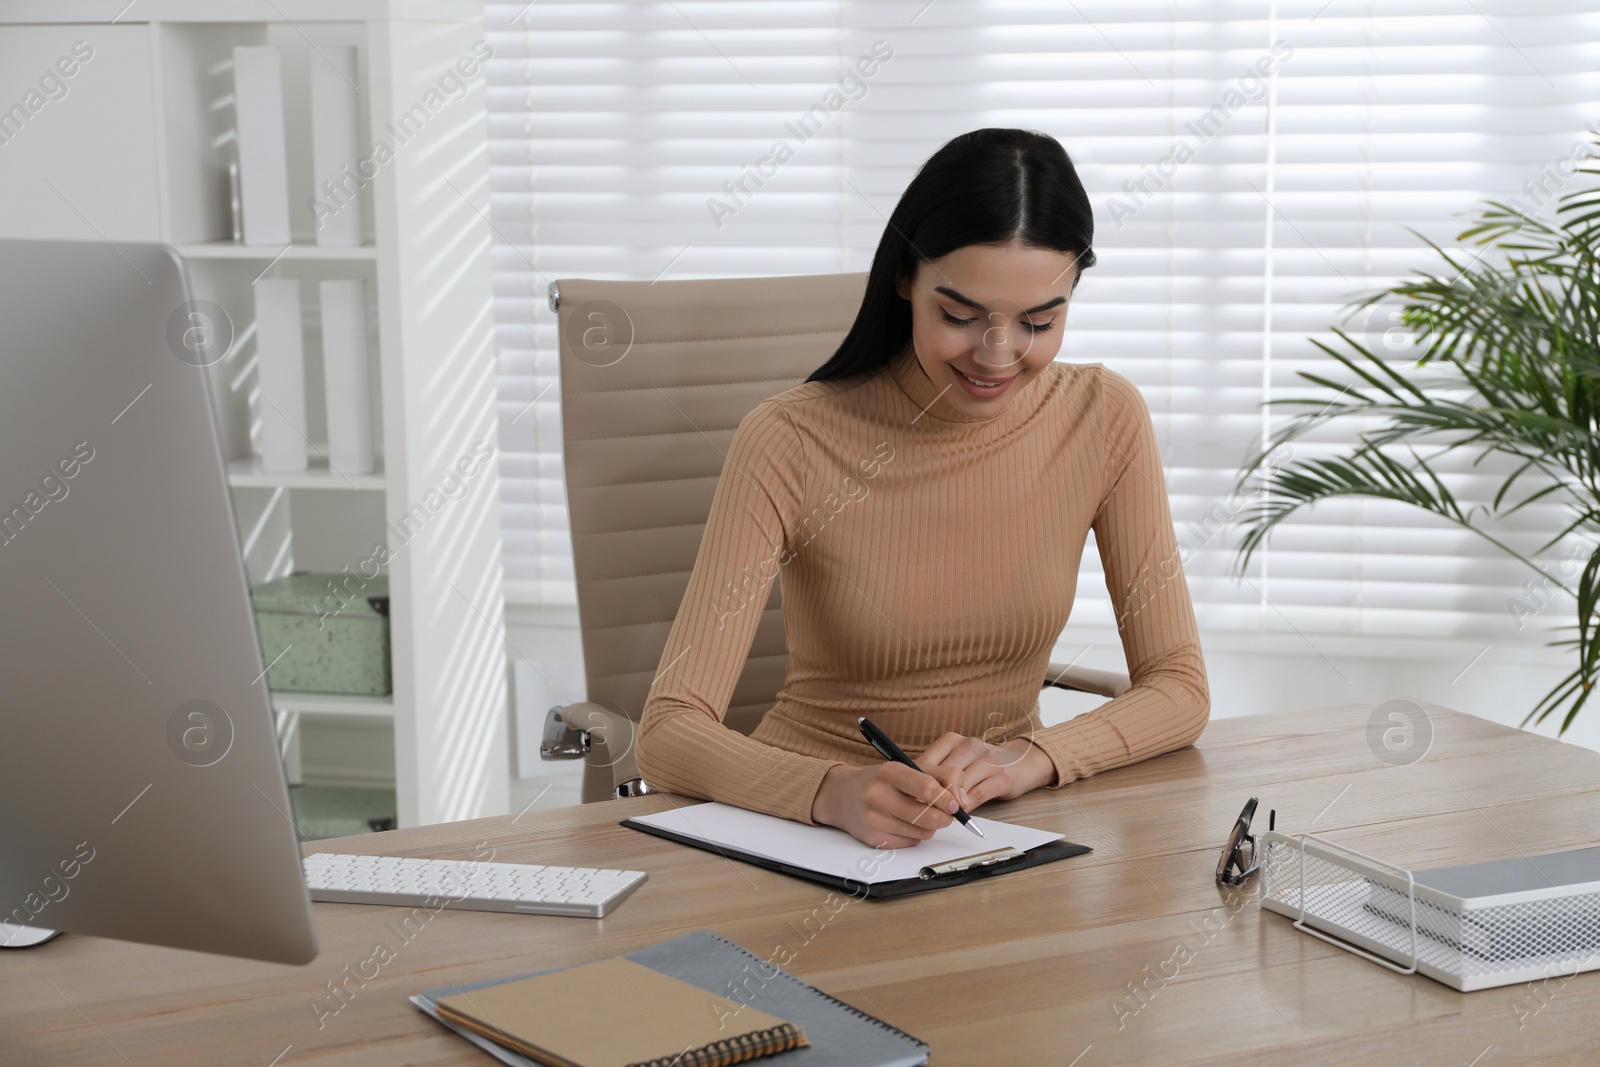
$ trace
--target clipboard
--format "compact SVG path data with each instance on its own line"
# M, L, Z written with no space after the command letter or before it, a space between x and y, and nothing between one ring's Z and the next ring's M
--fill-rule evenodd
M733 847L713 843L630 818L620 821L622 826L760 867L840 890L857 899L882 900L957 886L1015 871L1023 870L1090 852L1090 846L1059 839L1024 850L978 846L974 854L923 867L917 877L870 882L837 875L747 852Z

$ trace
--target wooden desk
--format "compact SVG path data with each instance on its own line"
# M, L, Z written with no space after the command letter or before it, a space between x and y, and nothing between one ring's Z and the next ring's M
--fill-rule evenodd
M1260 911L1247 890L1225 892L1212 879L1221 840L1250 793L1278 811L1279 830L1313 829L1404 864L1430 865L1593 845L1600 822L1600 754L1429 706L1435 736L1429 755L1408 767L1382 763L1367 745L1368 703L1213 722L1197 747L982 811L986 815L1054 829L1096 848L1090 855L964 887L888 902L851 901L831 910L826 889L618 827L617 819L685 802L653 797L318 842L319 850L467 858L483 845L499 860L647 869L651 880L604 920L442 911L401 939L398 908L316 904L322 954L305 968L262 964L67 934L42 948L0 955L0 1063L96 1065L456 1065L480 1067L493 1061L416 1011L405 998L421 988L596 960L708 926L768 958L787 944L790 971L930 1042L936 1065L1398 1064L1505 1065L1600 1062L1600 975L1460 994L1421 976L1402 977L1294 931L1286 918ZM315 1002L340 1009L320 1020Z

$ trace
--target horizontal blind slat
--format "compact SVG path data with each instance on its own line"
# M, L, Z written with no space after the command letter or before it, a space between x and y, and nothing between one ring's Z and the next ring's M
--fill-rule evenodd
M1446 244L1484 198L1533 197L1540 205L1577 186L1567 161L1600 114L1600 16L1578 0L1483 0L1466 10L1453 0L1386 0L1380 11L1302 0L1268 0L1122 0L863 3L846 0L684 0L672 5L543 1L487 4L491 188L508 590L542 598L569 599L572 573L561 462L556 332L545 291L551 277L701 277L866 270L887 215L915 169L946 138L980 125L1019 125L1056 135L1073 155L1096 212L1098 266L1084 279L1063 340L1063 359L1104 363L1138 384L1152 412L1180 543L1202 627L1307 634L1443 635L1546 640L1541 625L1514 632L1506 606L1533 573L1466 530L1386 501L1332 500L1281 527L1242 581L1233 577L1237 468L1267 425L1282 425L1287 408L1263 414L1263 400L1314 393L1299 375L1335 370L1311 341L1335 342L1331 325L1381 337L1384 324L1346 320L1351 298L1434 263L1408 228ZM804 140L786 128L818 105L876 40L889 41L895 54ZM782 139L796 154L718 229L706 203ZM1465 453L1438 464L1465 507L1491 499L1503 467L1472 468ZM1073 622L1112 623L1091 537ZM1504 536L1526 551L1564 524L1555 502L1526 509ZM1249 71L1282 40L1269 143L1266 84ZM1330 455L1356 431L1344 427L1295 442L1299 456ZM1567 606L1553 600L1539 618L1555 622Z

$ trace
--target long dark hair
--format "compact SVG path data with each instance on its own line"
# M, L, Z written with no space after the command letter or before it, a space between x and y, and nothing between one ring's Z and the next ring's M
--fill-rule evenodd
M1068 154L1054 138L1034 131L1010 128L984 128L961 134L945 144L926 161L905 190L885 228L871 266L862 303L852 327L832 357L808 377L807 382L840 378L886 366L912 336L910 303L896 292L897 276L914 277L917 263L937 259L965 245L1017 242L1076 255L1078 273L1094 265L1092 208Z

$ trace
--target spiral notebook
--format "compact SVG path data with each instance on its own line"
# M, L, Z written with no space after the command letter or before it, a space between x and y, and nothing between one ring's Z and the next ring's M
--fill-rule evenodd
M437 997L435 1006L442 1017L550 1067L722 1067L809 1045L801 1027L620 957L539 976L516 979L476 990Z
M765 1067L920 1067L928 1062L928 1046L912 1036L813 987L734 942L704 929L629 953L618 958L743 1005L743 1010L728 1020L730 1025L756 1011L799 1028L810 1045L768 1055L753 1061ZM565 978L573 969L529 973L497 981L431 989L409 999L416 1007L510 1067L538 1067L541 1063L449 1019L440 1012L439 1001L466 994L479 1001L478 991L541 976ZM582 1015L592 1027L636 1025L636 1019L611 992L586 1004Z

